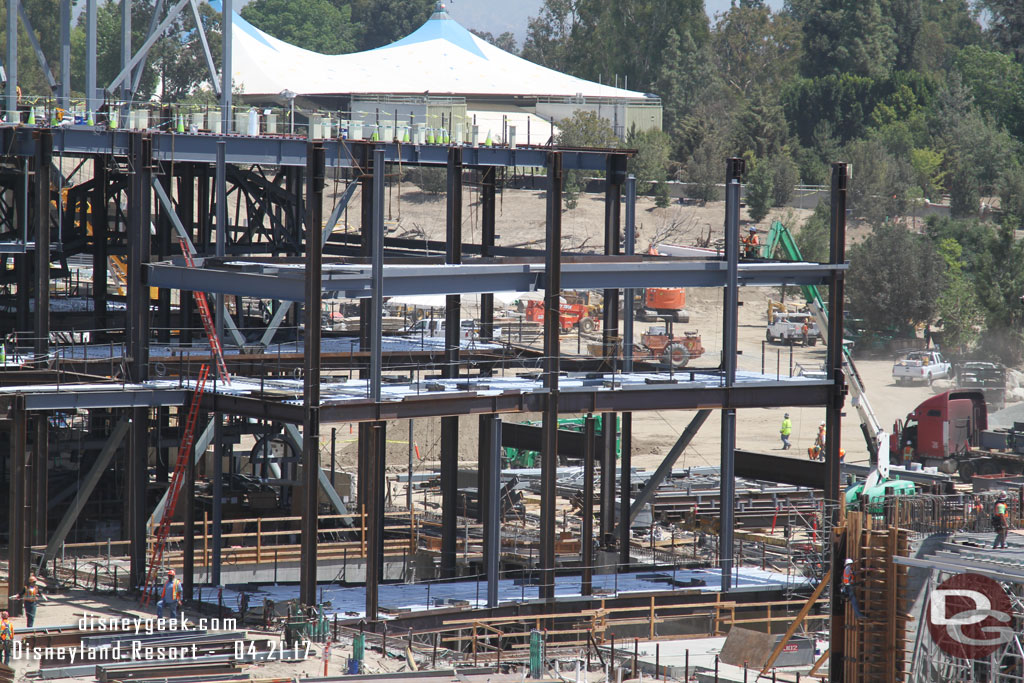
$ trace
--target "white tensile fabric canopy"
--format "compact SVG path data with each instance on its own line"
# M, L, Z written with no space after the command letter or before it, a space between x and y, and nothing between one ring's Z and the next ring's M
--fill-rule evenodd
M403 39L370 51L339 55L326 55L306 50L281 41L256 28L236 14L233 18L232 82L245 95L257 94L276 95L286 90L302 95L316 95L362 93L485 96L644 98L645 94L579 79L533 63L502 50L479 38L453 20L442 7L418 29ZM220 2L210 2L219 10Z

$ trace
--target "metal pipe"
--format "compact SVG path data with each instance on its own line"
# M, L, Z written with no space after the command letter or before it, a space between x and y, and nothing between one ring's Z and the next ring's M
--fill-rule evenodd
M61 107L67 109L69 104L71 91L70 56L71 49L70 45L71 25L71 0L60 0L59 14L60 32L60 99ZM87 103L87 110L91 110Z
M18 59L18 14L9 5L6 17L6 58L5 62L7 79L6 88L6 103L4 108L9 121L13 122L13 118L17 113Z
M373 153L374 157L373 172L373 205L371 251L372 263L372 285L371 308L369 320L370 326L370 399L379 403L381 399L382 342L381 313L383 305L383 259L384 225L384 192L385 172L384 149L375 149ZM319 325L319 311L317 311L317 322Z
M623 371L630 374L633 370L633 355L634 321L635 314L634 307L635 290L631 288L626 288L623 293L624 298L623 311ZM625 254L631 256L635 254L636 202L636 177L630 173L626 180L625 227Z
M457 493L459 427L457 417L442 417L441 422L441 482L442 504L442 546L441 569L443 577L453 577L456 571ZM448 149L447 162L446 238L445 262L455 264L462 263L462 149L457 147ZM446 298L445 333L445 365L442 373L445 378L456 378L459 373L461 318L461 296L449 294Z

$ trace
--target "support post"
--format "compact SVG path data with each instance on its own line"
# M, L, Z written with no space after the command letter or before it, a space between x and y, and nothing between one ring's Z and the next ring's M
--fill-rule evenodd
M728 276L724 294L724 303L722 368L725 387L731 389L735 381L738 332L738 284L740 181L744 170L743 159L732 158L727 161L725 231L725 256ZM735 456L736 410L732 408L722 409L721 428L721 452L720 485L721 516L719 549L721 574L721 591L726 592L730 591L733 566L733 534L735 499Z
M97 0L87 0L86 5L86 62L85 67L86 81L85 85L86 93L86 104L89 109L95 111L97 107L97 101L96 97L97 85Z
M622 423L620 472L619 531L619 570L628 572L631 560L630 549L631 531L631 524L629 517L632 502L631 491L632 486L631 471L631 413L623 413L621 419Z
M379 404L381 398L382 344L381 336L382 332L381 313L383 305L383 251L384 229L384 195L385 153L383 149L374 149L372 248L372 275L373 283L371 301L370 332L370 373L371 399ZM317 321L319 325L319 307L317 313Z
M222 531L223 479L223 464L225 452L223 416L222 412L214 412L213 473L211 491L212 496L211 535L211 565L208 575L213 586L221 586L221 553L223 545ZM216 162L214 182L215 220L215 255L222 258L226 253L226 237L228 229L227 209L226 164L226 143L222 140L216 144ZM225 326L224 315L224 294L215 294L214 299L214 323L216 336L223 343Z
M304 416L302 450L304 493L300 573L300 604L308 606L316 605L318 513L320 461L320 381L322 278L322 251L321 244L322 198L325 176L325 155L323 144L311 142L307 145L305 226L306 272L303 384L305 412Z
M584 468L582 524L581 535L582 559L582 578L581 595L588 595L592 594L593 557L594 544L593 540L594 482L596 451L597 447L596 434L596 419L589 413L584 420Z
M70 86L71 78L70 72L71 32L71 0L60 0L59 14L60 34L60 107L67 109L69 104L71 90Z
M498 607L498 592L500 577L501 531L501 512L502 502L500 497L501 479L501 436L502 422L498 413L482 417L489 421L488 435L490 439L488 446L489 458L485 483L486 497L482 489L480 499L482 508L486 500L486 514L484 520L484 556L487 585L487 608Z
M482 168L480 183L481 219L481 258L493 258L496 238L496 168L492 166ZM480 295L480 311L481 317L480 338L486 340L493 339L494 294L490 293ZM481 369L481 375L489 376L491 372L491 365Z
M196 458L194 452L189 458L186 465L186 479L184 485L185 498L184 503L183 556L183 597L185 602L189 602L193 599L195 584L195 498ZM183 425L183 419L187 414L188 408L183 405L178 409L178 419L179 425Z
M374 422L369 425L370 459L371 477L368 488L368 499L370 504L366 507L367 539L366 578L366 619L375 622L379 616L379 586L384 579L384 534L385 512L386 464L386 422Z
M120 63L121 71L125 71L130 63L131 57L131 0L121 0L121 58ZM130 81L126 79L121 82L121 95L125 103L124 111L127 111L130 106L129 99L131 95L130 90Z
M33 230L36 243L35 275L34 350L36 358L35 364L38 369L46 368L49 349L50 317L50 174L53 141L52 132L40 130L35 140L35 151L33 159L33 196L34 204L31 215L34 222ZM38 413L33 416L34 428L32 455L27 464L31 471L29 498L32 504L29 539L32 545L45 544L47 535L48 492L47 487L48 473L49 435L48 414Z
M446 578L456 576L457 498L459 417L441 417L441 464L442 530L441 575ZM449 148L447 168L446 263L462 263L462 150L458 147ZM456 378L459 372L461 317L461 296L449 294L446 299L445 363L443 377Z
M127 287L129 330L129 368L132 381L140 382L147 380L149 341L149 289L144 280L144 267L151 257L150 230L151 190L150 186L151 164L150 141L140 133L132 133L129 138L134 172L129 178L128 235L129 250ZM132 420L128 453L128 523L127 534L130 540L130 584L133 588L143 586L146 574L146 495L149 445L148 408L138 407L131 410Z
M232 58L233 36L233 0L222 0L222 49L221 98L220 102L222 122L222 133L227 134L232 133L232 75L233 71ZM201 26L198 30L202 30Z
M560 289L562 194L562 157L560 152L551 152L548 156L548 175L546 255L545 264L545 314L543 331L544 383L547 393L542 421L541 486L540 559L541 574L539 596L543 600L553 601L555 594L555 563L556 479L558 460L558 413L560 334Z
M824 488L824 499L832 508L824 512L831 517L832 526L838 522L840 506L843 502L840 489L841 465L839 454L841 446L841 419L846 391L846 384L842 369L843 355L842 345L844 294L845 283L842 272L834 270L829 287L828 310L829 343L827 348L826 367L833 381L832 393L826 412L826 460ZM846 218L848 167L845 162L832 163L831 189L830 244L830 264L841 264L845 262ZM831 588L831 647L829 661L829 680L841 680L846 653L844 637L845 633L844 604L840 594L841 582L833 580ZM838 543L829 543L832 547L832 575L836 576L841 572L845 558Z
M26 471L25 472L28 428L24 396L17 395L13 397L11 409L9 516L9 575L8 596L19 594L27 579L30 559L29 538L26 532L29 521L29 512L27 508ZM9 611L16 616L22 612L22 601L9 600Z
M14 5L9 2L6 15L6 57L5 62L7 81L5 95L5 105L4 109L9 121L13 122L13 117L17 115L18 56L18 14L14 9Z
M108 177L105 158L100 154L93 158L93 188L90 196L92 231L93 289L94 311L97 327L101 330L106 330L108 326L107 317L108 283L108 240L107 191Z

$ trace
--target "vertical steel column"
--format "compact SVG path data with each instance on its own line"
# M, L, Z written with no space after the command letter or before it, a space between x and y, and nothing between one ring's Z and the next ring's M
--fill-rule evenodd
M97 67L97 0L86 0L86 43L85 86L87 107L94 112L97 107Z
M195 244L194 222L195 200L195 180L194 165L190 163L184 163L179 173L177 188L178 201L177 210L179 219L186 232ZM180 335L179 340L182 345L190 345L192 340L192 329L194 302L194 296L179 296L179 323Z
M372 249L372 282L370 328L370 371L371 399L379 403L381 399L382 344L382 326L381 313L383 305L383 267L385 156L385 149L374 149ZM319 307L316 318L319 322Z
M167 260L171 255L172 234L173 228L167 209L158 201L158 218L156 222L156 251L159 260ZM158 291L157 314L157 342L170 343L171 313L171 289L161 287ZM172 165L167 163L162 163L158 180L168 198L172 196L172 190L173 179L170 174ZM181 299L188 299L184 295Z
M98 328L105 331L108 326L107 318L108 246L107 190L108 176L105 158L98 154L93 160L94 185L89 200L91 207L90 217L92 226L93 295L95 320Z
M6 55L5 64L7 80L5 96L5 105L4 110L11 122L17 109L18 61L18 13L15 9L16 5L8 3L8 10L6 16Z
M374 162L373 147L368 143L355 142L353 146L353 154L359 174L361 202L360 207L360 256L372 260L374 207ZM360 510L367 508L367 484L371 477L371 465L369 423L361 422L357 425L358 432L357 439L357 499ZM359 329L360 350L365 351L371 347L372 301L368 298L359 299L360 324ZM361 377L370 381L368 367L362 367ZM377 309L375 316L380 317L381 311Z
M129 139L133 172L129 179L128 224L127 228L129 277L127 284L130 375L133 382L147 380L149 340L149 289L144 280L144 265L150 261L151 162L150 141L141 134L131 134ZM130 584L133 588L143 585L146 573L146 495L149 437L148 408L133 408L128 457L128 488L127 535L130 541Z
M323 193L325 170L325 155L323 144L310 142L307 146L305 232L306 259L303 388L305 410L303 428L303 470L304 504L302 519L301 560L300 565L300 604L309 606L316 605L318 515L320 459L320 377L322 285L322 259L321 236Z
M36 246L34 295L35 301L33 345L36 358L36 367L45 367L49 349L50 275L50 170L53 140L51 131L39 131L35 137L33 163L33 205L31 213ZM30 470L27 484L30 488L29 497L32 512L29 525L29 539L32 545L46 544L48 497L47 491L49 440L48 414L40 412L33 415L34 435L31 456L25 466Z
M196 458L194 452L189 454L186 466L186 477L184 485L184 489L183 570L183 596L185 602L190 602L193 598L195 579L195 485L196 470L195 465ZM181 405L178 410L178 424L183 428L188 409L188 405ZM197 423L197 433L201 433L198 429ZM178 457L181 457L180 451Z
M833 381L833 388L826 412L826 470L823 485L825 501L833 506L827 513L831 516L832 525L838 524L838 506L842 504L840 476L841 419L846 390L845 378L842 371L843 310L845 281L842 272L836 270L831 277L828 300L829 311L828 324L829 343L827 349L826 367ZM831 188L830 245L830 264L841 264L845 262L846 217L848 166L842 162L834 162L832 166ZM845 653L843 638L845 634L844 603L840 596L841 583L833 579L831 587L831 641L833 645L829 663L830 680L842 680ZM842 571L845 555L831 538L826 538L832 547L832 577L837 576Z
M459 426L459 417L441 417L441 456L442 536L441 573L445 578L456 576L457 503ZM446 263L458 264L462 262L462 148L451 147L448 152L447 175ZM459 375L461 299L460 295L447 295L446 300L445 363L443 377L454 378Z
M486 514L484 520L484 560L487 583L487 608L498 607L498 592L500 576L501 532L501 513L502 501L500 497L501 461L501 440L502 422L499 415L493 414L481 417L490 423L487 431L490 438L488 446L490 457L488 461L487 476L485 483L486 498L481 490L480 504L482 508L486 499Z
M492 464L492 448L490 431L493 418L493 414L480 414L478 428L477 478L478 500L476 519L481 525L486 523L489 501L488 497L489 493L488 483ZM484 529L485 540L487 535L486 525ZM500 470L500 459L497 466Z
M584 479L581 539L582 557L582 578L581 595L588 595L592 594L593 554L594 545L593 538L594 484L595 460L597 455L596 420L593 415L587 414L584 425Z
M131 0L121 0L121 48L120 71L124 71L128 66L131 59L132 46L131 35ZM125 78L122 83L121 88L121 95L123 100L127 101L131 95L130 88L130 78ZM130 102L126 106L130 106Z
M233 67L232 60L233 38L233 0L222 0L222 49L221 100L222 133L227 134L232 132L232 81Z
M370 462L371 480L368 487L367 526L366 589L366 618L372 622L379 618L379 586L384 578L384 555L383 551L385 515L386 459L386 423L382 422L369 423Z
M27 579L30 560L30 543L27 528L30 523L27 497L26 476L27 417L24 395L14 395L11 406L9 517L9 577L8 596L19 594ZM21 614L22 601L9 600L9 611L15 615Z
M14 263L17 286L17 309L16 318L17 330L28 332L33 328L30 322L30 295L32 287L32 275L33 269L31 256L27 253L16 255ZM31 214L28 196L30 171L28 158L14 162L23 164L15 182L15 220L23 233L25 242L31 241L29 231L29 222Z
M223 494L224 428L222 412L214 412L213 469L211 487L212 500L211 557L210 579L213 586L221 586L222 516ZM214 189L216 239L215 246L215 256L222 257L226 254L227 214L226 161L226 143L222 140L216 143L216 161ZM214 301L215 332L222 344L224 339L224 294L215 294Z
M630 538L629 509L631 505L631 461L632 439L632 412L624 412L622 416L621 440L622 448L620 491L620 536L619 540L620 564L628 566L630 562ZM625 289L622 308L624 321L623 347L623 372L633 372L633 359L634 305L635 289ZM631 256L635 254L635 230L636 178L631 174L626 177L625 229L624 250L626 255Z
M60 0L59 14L60 30L60 76L61 80L60 91L60 107L67 109L69 104L71 88L70 87L70 46L71 24L71 0Z
M493 165L481 169L480 190L481 212L481 258L490 258L494 257L494 249L496 238L496 169ZM481 327L480 338L485 339L493 339L493 331L494 297L492 293L481 294L480 300L481 314ZM490 365L485 369L481 368L481 374L491 375Z
M558 458L558 419L560 332L560 276L562 225L562 187L563 177L561 152L548 153L548 177L546 254L545 267L545 315L543 328L544 382L547 393L542 421L540 545L539 550L541 575L538 596L543 600L553 600L555 593L555 563L556 481Z
M743 159L732 158L727 161L725 229L725 257L727 265L727 281L724 293L724 302L722 368L724 383L730 390L735 381L738 337L738 283L740 182L744 169ZM721 573L721 591L726 592L730 589L733 566L733 533L735 501L735 456L736 410L732 408L722 409L721 428L721 451L720 484L721 516L719 548ZM731 391L727 400L731 403Z

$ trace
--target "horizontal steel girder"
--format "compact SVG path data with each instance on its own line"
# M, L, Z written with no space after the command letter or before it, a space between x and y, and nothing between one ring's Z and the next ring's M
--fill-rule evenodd
M831 382L803 382L770 382L737 386L731 389L723 387L694 387L690 385L651 385L640 388L564 390L559 393L558 413L587 413L655 410L680 410L824 405L830 396ZM354 422L493 413L539 412L545 406L546 390L524 392L512 391L496 395L471 392L432 392L410 395L401 400L374 403L368 400L333 402L327 398L320 408L321 422ZM300 402L269 401L253 396L207 393L202 397L202 409L247 417L300 424L305 411Z
M215 163L217 142L226 141L226 163L231 164L265 164L285 166L305 166L308 141L304 138L257 136L146 132L152 140L153 161ZM606 171L606 158L613 154L631 156L631 150L562 150L550 148L463 147L463 165L471 166L546 167L550 152L561 152L563 169ZM128 138L134 132L122 130L111 131L88 127L53 128L55 155L85 155L94 154L128 156ZM385 149L385 160L389 163L442 166L447 164L449 146L388 143L367 143ZM0 129L0 136L5 154L32 156L33 145L32 134L40 128L33 126ZM364 141L323 140L327 168L354 168L358 166L352 149Z
M168 261L146 265L147 283L156 287L295 301L305 300L305 269L295 264L239 260L216 266L207 261L203 268L191 268ZM503 263L418 265L385 264L383 296L423 294L463 294L507 291L526 292L544 289L546 278L543 263ZM564 263L561 269L562 289L587 289L665 287L723 287L727 278L725 262L720 261L644 260L621 256L613 261L599 260ZM825 285L834 270L843 271L847 267L827 264L750 262L739 265L739 278L741 286ZM330 264L323 267L323 292L327 297L366 298L372 294L370 266L360 264Z
M174 406L183 405L190 391L183 389L148 388L141 385L128 385L123 387L119 385L68 385L57 387L9 387L4 390L3 394L23 394L25 398L25 408L29 411L37 411L150 407Z

